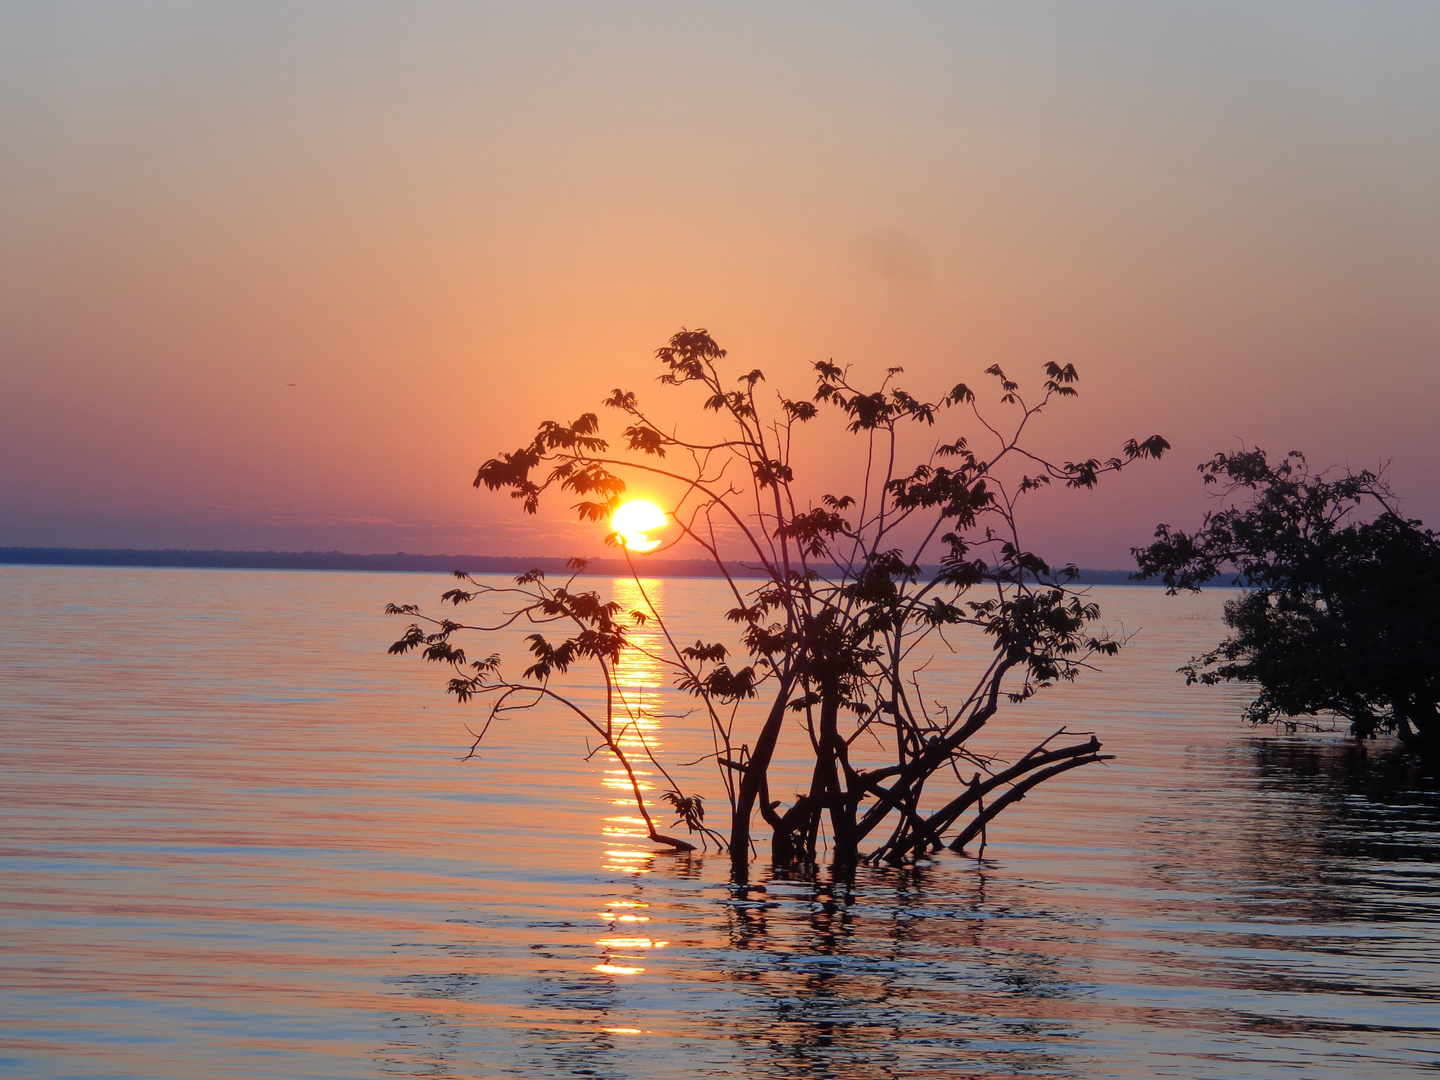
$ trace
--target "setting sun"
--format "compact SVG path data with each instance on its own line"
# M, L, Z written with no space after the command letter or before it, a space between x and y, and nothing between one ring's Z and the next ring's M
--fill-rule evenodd
M649 533L665 527L668 522L667 514L652 502L638 499L627 502L617 509L611 520L612 529L623 538L624 546L632 551L647 552L659 547L661 540L650 538Z

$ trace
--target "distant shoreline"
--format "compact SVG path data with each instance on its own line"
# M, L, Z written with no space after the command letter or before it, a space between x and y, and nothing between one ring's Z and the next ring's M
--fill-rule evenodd
M0 547L0 565L224 569L306 570L385 572L453 572L518 574L536 568L551 574L566 572L566 559L559 557L491 556L478 555L356 554L337 552L277 552L159 549L116 549ZM637 560L649 576L712 578L721 576L714 564L705 560L649 559ZM1154 587L1157 582L1135 582L1125 570L1080 569L1079 584ZM585 573L590 576L629 576L629 568L623 559L597 558L589 560ZM763 572L734 561L726 565L732 576L746 578L763 577ZM932 573L939 567L925 567Z

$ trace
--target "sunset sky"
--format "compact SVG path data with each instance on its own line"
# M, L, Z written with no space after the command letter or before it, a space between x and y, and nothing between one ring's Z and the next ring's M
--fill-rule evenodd
M480 460L521 443L543 417L572 418L619 385L662 403L652 352L681 326L709 328L743 370L800 396L816 359L852 365L858 376L902 364L906 389L936 395L994 362L1027 379L1047 361L1077 365L1082 396L1051 415L1039 441L1063 456L1113 452L1128 436L1166 435L1173 456L1083 497L1059 493L1035 503L1028 539L1050 557L1119 568L1159 521L1193 526L1206 506L1194 465L1222 448L1303 449L1315 464L1389 469L1410 513L1440 527L1440 5L1435 3L552 3L4 3L0 27L0 545L598 555L603 528L575 525L561 498L534 519L469 484Z

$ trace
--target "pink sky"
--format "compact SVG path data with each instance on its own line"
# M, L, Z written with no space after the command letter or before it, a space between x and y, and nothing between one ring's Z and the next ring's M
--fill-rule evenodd
M480 460L520 443L542 417L571 418L620 385L656 399L652 351L680 326L708 326L737 362L798 395L813 361L832 358L865 373L903 364L907 389L935 394L997 362L1022 375L1051 360L1080 369L1082 397L1051 417L1043 440L1063 454L1111 453L1127 436L1167 435L1174 455L1085 496L1037 501L1029 541L1054 558L1118 567L1159 521L1193 525L1206 505L1193 466L1220 448L1304 449L1314 463L1390 469L1410 513L1440 526L1440 6L1427 4L481 4L45 3L0 7L0 545L598 554L601 529L573 525L558 500L537 520L468 485Z

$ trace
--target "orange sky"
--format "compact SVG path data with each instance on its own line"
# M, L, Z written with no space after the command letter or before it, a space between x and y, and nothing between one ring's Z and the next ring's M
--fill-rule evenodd
M650 353L680 326L707 326L738 362L799 393L812 360L833 358L865 372L903 364L907 388L936 393L996 362L1022 374L1051 359L1080 369L1082 393L1047 428L1060 452L1111 452L1129 435L1166 434L1175 456L1091 496L1037 502L1029 540L1052 557L1117 567L1159 520L1192 525L1205 505L1192 466L1215 451L1251 444L1362 468L1388 461L1410 512L1440 526L1440 5L1406 4L502 4L45 3L0 6L0 545L597 554L600 529L569 525L562 501L537 521L468 486L479 460L519 443L540 417L571 417L619 385L656 397Z

